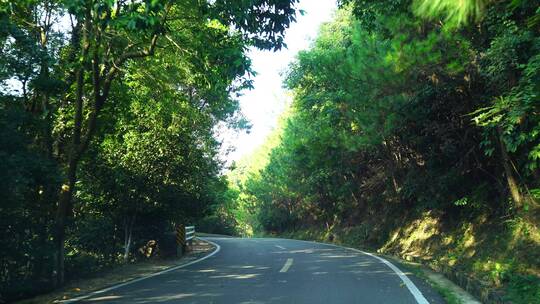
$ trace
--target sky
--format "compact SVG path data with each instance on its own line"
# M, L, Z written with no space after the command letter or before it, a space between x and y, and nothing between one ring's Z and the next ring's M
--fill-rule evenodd
M238 160L254 151L257 147L263 144L266 138L276 126L280 115L290 100L290 95L282 86L283 79L282 75L289 64L300 50L308 49L311 43L316 37L319 28L322 23L330 21L337 6L336 0L300 0L298 8L306 12L303 16L298 14L296 23L292 24L286 32L285 41L288 47L276 52L269 51L251 50L249 56L252 61L252 67L258 73L254 78L254 89L245 92L240 98L241 111L250 122L252 127L249 133L227 131L222 134L223 150L234 148L233 152L226 153L225 160L229 163Z

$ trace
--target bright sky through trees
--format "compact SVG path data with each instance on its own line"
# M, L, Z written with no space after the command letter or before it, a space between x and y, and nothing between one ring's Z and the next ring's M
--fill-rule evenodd
M315 38L321 23L330 21L337 6L335 0L301 0L298 7L305 11L305 15L299 15L296 22L287 30L285 40L288 47L277 52L254 50L250 52L253 68L257 73L254 84L254 89L246 92L241 98L241 110L253 125L249 133L224 132L223 137L224 142L223 149L234 147L237 148L226 156L227 162L236 161L253 151L256 147L262 144L276 124L278 116L284 109L288 99L286 90L282 88L282 78L280 73L284 71L300 50L307 49L310 45L311 41Z

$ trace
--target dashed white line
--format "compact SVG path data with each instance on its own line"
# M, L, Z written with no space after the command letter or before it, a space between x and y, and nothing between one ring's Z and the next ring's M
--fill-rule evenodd
M292 258L288 258L284 265L279 272L282 273L283 273L287 272L292 265L293 264L293 260Z
M287 249L284 247L279 245L275 245L275 247L279 248L279 249L283 250Z

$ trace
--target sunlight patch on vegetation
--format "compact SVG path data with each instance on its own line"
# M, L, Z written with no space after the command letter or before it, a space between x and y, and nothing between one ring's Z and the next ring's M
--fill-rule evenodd
M420 16L432 18L436 18L438 17L443 19L453 27L465 25L473 21L478 21L483 16L486 5L490 0L415 0L413 3L413 11Z

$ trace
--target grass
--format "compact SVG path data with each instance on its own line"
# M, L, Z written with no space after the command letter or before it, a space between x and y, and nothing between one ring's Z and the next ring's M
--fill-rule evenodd
M430 284L438 293L442 295L442 296L448 304L463 304L463 301L462 301L453 293L450 290L443 287L434 282L428 281Z
M463 304L464 302L448 288L443 286L435 281L430 279L424 272L420 265L405 264L405 265L401 264L416 276L424 280L435 290L443 297L447 304Z

